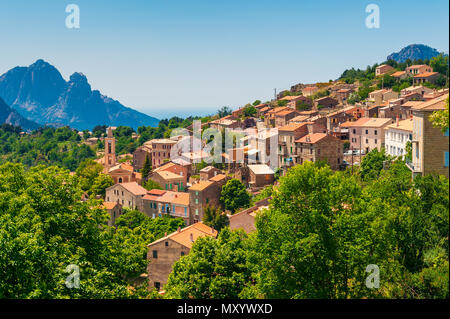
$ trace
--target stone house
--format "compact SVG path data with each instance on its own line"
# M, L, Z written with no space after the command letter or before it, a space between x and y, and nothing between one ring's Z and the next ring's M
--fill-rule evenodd
M440 129L433 126L428 117L435 111L444 109L446 101L449 97L448 93L437 98L422 103L412 108L413 116L412 158L412 163L409 163L409 166L412 171L413 175L424 175L434 173L449 177L449 131L442 133Z
M221 170L212 166L207 166L199 171L200 179L202 181L206 181L215 176L218 174L221 174Z
M108 213L110 217L109 216L108 222L108 226L114 226L115 224L116 219L123 213L122 206L120 203L116 202L103 202L101 207L105 209Z
M254 165L248 165L249 171L249 186L252 188L261 188L274 182L274 170L267 165L263 164L258 164Z
M255 203L253 206L240 212L228 216L229 220L229 226L231 230L242 229L247 233L250 233L256 230L255 223L255 218L258 213L262 210L268 208L271 197L269 197Z
M433 72L433 70L430 66L423 64L421 65L412 65L408 67L406 67L405 71L408 76L412 77L416 75L422 74L424 73Z
M143 197L143 201L144 213L148 216L152 218L161 217L164 215L168 215L175 218L183 218L186 225L190 225L190 220L189 193L160 190L155 189L150 191Z
M108 175L110 175L116 184L119 183L123 183L136 182L141 185L142 180L141 173L135 172L133 166L124 163L120 163L108 169Z
M378 76L383 75L390 72L391 71L395 70L394 69L392 66L384 64L377 66L375 70L375 75Z
M200 222L181 229L179 229L173 233L151 243L147 245L148 252L147 257L148 264L147 269L149 287L154 287L159 291L167 282L167 280L172 270L173 264L181 258L189 253L192 246L196 239L207 236L215 238L217 237L217 231L206 225Z
M150 175L150 179L156 182L165 190L184 191L186 187L186 177L184 176L179 175L170 171L155 171Z
M201 221L203 218L205 208L208 206L220 207L220 202L221 186L217 183L213 181L201 181L197 183L192 185L188 190L190 197L190 207L191 211L190 218L190 224L192 224Z
M137 209L142 211L142 198L147 194L147 190L135 182L126 183L116 184L106 189L105 202L117 202L121 204L125 208Z
M321 160L327 162L331 169L335 170L339 170L343 162L343 142L339 139L331 135L324 133L312 133L295 140L298 151L299 159L300 159L299 164L302 164L306 161L315 162Z

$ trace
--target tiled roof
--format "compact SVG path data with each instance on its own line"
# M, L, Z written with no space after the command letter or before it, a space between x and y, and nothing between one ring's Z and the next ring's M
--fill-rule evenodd
M437 72L423 72L425 73L418 74L413 77L416 78L424 78L436 75L437 74L439 73Z
M208 181L199 181L201 182L192 185L189 189L190 190L198 191L202 191L208 187L214 184L214 182Z
M112 209L117 205L119 204L116 202L103 202L102 206L106 209L110 210L111 209Z
M299 95L297 96L286 96L280 99L280 100L284 100L291 101L298 99L302 97L303 96Z
M279 131L295 131L308 123L304 122L302 123L290 123L284 126L278 128Z
M306 143L313 144L318 142L327 136L327 134L323 133L311 133L313 134L308 134L305 136L295 141L295 142L300 143Z
M166 191L165 190L155 189L151 189L153 190L149 190L147 193L150 195L154 195L159 196L163 195Z
M390 129L389 128L401 130L408 131L412 132L413 128L413 122L412 118L410 119L402 120L397 123L391 124L386 127L386 128Z
M149 246L153 245L160 242L170 239L190 249L197 238L202 237L208 236L216 238L217 234L217 231L201 222L198 222L173 233L158 240L148 245Z
M448 93L441 96L431 100L422 103L411 108L414 110L430 110L428 111L436 110L440 110L444 109L445 105L445 100L449 98L449 94Z
M117 185L120 185L130 192L135 195L143 195L147 194L147 190L135 182L131 182L127 183L122 183Z
M392 122L392 119L388 118L369 118L369 120L365 122L360 126L363 127L381 127L387 124L388 123Z
M114 166L109 169L108 172L112 172L116 170L121 169L126 170L132 172L134 171L134 168L130 165L124 163L120 163L120 164Z
M182 176L169 171L156 171L158 172L154 172L154 174L158 174L160 176L165 180L166 180L182 179L184 177Z
M226 178L227 176L223 174L219 174L209 179L210 181L217 182L222 180Z
M399 77L405 74L407 72L403 71L399 71L392 73L391 76L394 77Z
M346 128L347 127L354 127L361 126L370 119L368 118L361 118L356 121L349 121L341 124L340 127Z

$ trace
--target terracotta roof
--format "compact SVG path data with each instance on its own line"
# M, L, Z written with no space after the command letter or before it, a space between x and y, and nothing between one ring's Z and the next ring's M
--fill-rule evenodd
M392 122L392 119L388 118L369 118L368 121L364 122L361 126L362 127L382 127L386 125L388 123Z
M402 107L414 107L423 103L423 101L408 101L404 103L403 102Z
M214 182L208 181L199 181L201 182L192 185L189 189L190 190L198 191L202 191L208 187L214 184Z
M208 236L216 238L217 234L217 231L201 222L198 222L173 233L149 244L148 247L157 243L170 239L190 249L197 238L202 237Z
M169 171L157 171L153 173L156 174L158 174L160 176L165 180L183 179L183 176L177 174Z
M432 76L438 74L438 72L423 72L425 73L415 75L414 78L424 78Z
M130 192L134 195L145 195L147 194L147 190L141 186L136 183L138 182L128 182L130 183L125 183L117 184L115 185L120 185Z
M304 90L309 91L318 90L318 87L312 86L308 86L310 87L306 87L301 90L304 91L306 91Z
M354 127L361 126L370 119L368 118L361 118L356 121L349 121L341 124L340 127L345 127L343 128L350 127Z
M134 171L134 168L130 165L124 163L120 163L120 164L114 166L109 169L108 172L112 172L116 170L121 169L126 170L132 172Z
M308 123L304 122L302 123L290 123L284 126L278 128L279 131L295 131Z
M112 209L117 205L119 204L116 202L103 202L102 207L103 207L108 210Z
M167 191L163 190L157 189L151 189L153 190L149 190L147 193L147 194L152 195L160 196L164 194Z
M269 110L272 108L267 106L262 108L261 107L260 112L264 112Z
M404 71L398 71L391 74L392 77L399 77L407 73Z
M227 176L223 174L219 174L209 179L210 181L217 182L222 180L226 178Z
M297 116L291 119L290 122L303 122L309 119L311 117L308 115L301 115Z
M286 96L280 99L281 100L294 101L292 100L298 99L302 96L300 95L296 96Z
M178 142L173 140L172 140L164 138L165 139L154 139L148 142L151 142L149 143L168 144L175 144Z
M167 162L169 163L166 163L153 170L153 172L163 171L169 168L175 166L173 165L177 165L176 164L172 162Z
M441 96L431 100L422 103L411 108L414 110L425 110L430 111L437 110L441 110L445 108L445 100L449 98L449 94L448 93Z
M306 143L313 144L318 142L327 136L327 134L323 133L311 133L313 134L308 134L305 136L295 141L295 142L300 143Z
M397 123L391 124L386 127L387 128L397 129L400 130L412 132L413 128L413 122L412 118L410 119L402 120L398 122L398 126Z
M286 115L296 112L296 110L290 109L291 110L286 110L279 112L274 115L277 117L286 116Z
M283 106L285 107L276 107L266 113L270 114L274 114L288 109L292 109L289 107Z

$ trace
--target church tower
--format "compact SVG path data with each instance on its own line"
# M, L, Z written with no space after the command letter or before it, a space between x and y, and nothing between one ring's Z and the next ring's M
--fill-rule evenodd
M116 164L115 145L115 139L112 133L112 128L108 126L107 132L107 136L105 139L105 161L104 165L106 169L108 169Z

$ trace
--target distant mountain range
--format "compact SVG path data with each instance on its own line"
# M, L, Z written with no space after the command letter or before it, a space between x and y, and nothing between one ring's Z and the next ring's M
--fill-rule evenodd
M27 130L32 130L37 129L40 125L21 116L18 112L7 105L1 97L0 99L0 124L7 123L5 124L10 124L16 126L20 126L22 129Z
M103 95L97 90L92 90L85 75L78 73L71 74L69 81L65 81L59 71L53 66L43 60L39 60L27 67L16 67L0 76L0 97L9 105L25 118L36 123L58 126L68 125L79 130L91 129L98 125L118 126L122 125L136 128L140 126L157 126L160 120L124 106L119 102Z
M440 52L435 49L423 44L412 44L405 47L398 52L393 53L387 56L387 60L394 60L401 63L405 62L409 59L412 61L422 59L420 60L430 59L440 54Z

